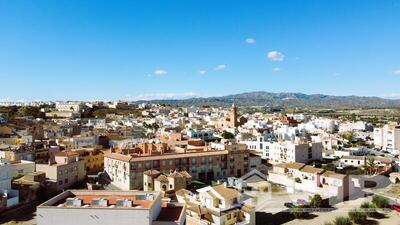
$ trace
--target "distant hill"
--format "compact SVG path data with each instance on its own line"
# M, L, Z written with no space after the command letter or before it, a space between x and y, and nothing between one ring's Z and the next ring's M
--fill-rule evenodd
M192 106L190 105L202 106L206 105L211 106L227 106L233 103L240 106L256 106L279 107L287 108L298 107L338 108L400 108L400 99L385 99L377 97L345 96L337 96L318 94L309 95L301 93L273 93L262 91L258 91L256 92L250 92L219 97L195 98L176 100L163 100L139 101L140 102L144 102L166 104L184 106Z

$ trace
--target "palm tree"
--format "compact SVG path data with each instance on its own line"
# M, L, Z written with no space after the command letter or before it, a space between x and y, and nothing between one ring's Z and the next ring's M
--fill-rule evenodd
M372 157L368 157L365 162L365 167L367 174L372 175L374 174L376 170L375 165L374 158Z

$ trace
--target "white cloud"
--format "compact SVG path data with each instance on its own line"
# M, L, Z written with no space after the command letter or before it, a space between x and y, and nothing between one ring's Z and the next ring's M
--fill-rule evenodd
M248 38L244 41L248 44L252 44L256 43L256 40L252 38Z
M398 70L394 70L393 73L393 74L398 75L400 75L400 69L396 69Z
M267 55L268 59L272 61L282 61L284 60L284 56L281 52L275 51L270 51Z
M388 93L390 94L385 94L381 95L382 98L393 99L400 99L400 93Z
M154 71L153 74L159 76L163 76L169 73L165 70L163 69L158 69Z
M224 70L227 66L224 64L219 64L221 65L218 65L213 69L217 71L220 70Z
M142 100L163 100L180 99L184 99L196 97L200 96L193 92L186 92L182 93L148 93L136 95L135 96L127 95L127 97L131 100L135 101Z
M201 75L202 75L206 74L206 70L200 70L197 72Z
M281 71L281 68L277 67L276 67L272 68L273 73L274 72L278 72Z

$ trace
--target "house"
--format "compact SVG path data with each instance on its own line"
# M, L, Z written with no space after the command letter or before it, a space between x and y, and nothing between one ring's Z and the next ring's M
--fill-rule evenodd
M285 186L288 192L303 191L318 194L327 198L334 198L335 200L342 201L349 198L352 195L358 192L359 190L355 188L355 185L348 175L345 175L310 166L300 163L283 163L274 165L273 170L269 172L268 177L269 181Z
M227 186L232 187L238 190L250 189L254 189L259 190L266 187L270 186L269 184L267 175L266 175L255 169L254 169L250 171L250 172L239 178L233 177L228 177L227 182Z
M254 207L243 203L241 194L237 190L226 187L226 184L221 184L214 186L210 186L203 188L197 190L197 194L190 194L185 191L179 191L178 195L180 200L185 202L187 206L186 211L187 225L201 224L219 225L232 224L248 224L250 225L255 224L255 211Z
M143 191L154 191L171 192L175 192L181 189L186 189L187 185L190 185L192 177L185 171L179 172L175 171L168 173L164 174L156 170L148 170L143 173Z

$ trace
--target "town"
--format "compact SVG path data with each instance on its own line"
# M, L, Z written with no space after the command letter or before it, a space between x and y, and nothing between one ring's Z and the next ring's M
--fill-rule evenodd
M201 106L176 106L164 104L117 101L110 102L96 101L56 101L23 103L1 102L0 114L0 223L41 225L104 224L202 225L289 224L335 224L362 223L368 221L385 224L394 224L400 221L400 124L397 118L367 120L354 114L348 116L317 115L312 113L260 108L243 107L233 104L227 107Z

